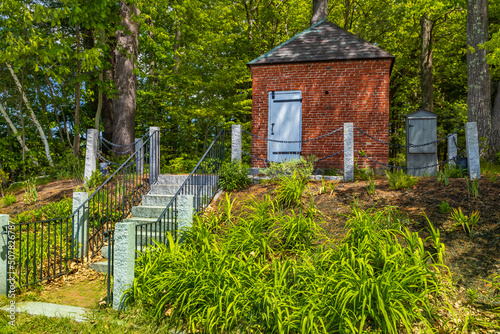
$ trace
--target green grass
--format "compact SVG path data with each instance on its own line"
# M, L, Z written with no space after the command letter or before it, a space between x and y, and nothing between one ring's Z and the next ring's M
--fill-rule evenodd
M229 332L258 333L398 333L404 330L411 332L416 328L432 332L437 328L438 310L446 308L444 300L447 289L439 270L446 269L438 256L434 262L433 254L424 249L424 242L416 234L406 230L407 218L394 207L364 211L354 205L347 224L349 230L345 238L335 245L322 232L322 222L297 211L285 216L281 205L267 197L260 201L255 200L244 208L241 215L235 216L226 203L226 210L196 221L193 228L187 231L185 243L179 244L170 239L168 246L160 245L141 254L136 263L136 278L129 292L128 304L138 303L145 307L145 315L156 322L164 321L172 327L186 326L191 332L216 333ZM438 243L435 248L444 254L444 248ZM435 234L434 242L439 243L439 234Z

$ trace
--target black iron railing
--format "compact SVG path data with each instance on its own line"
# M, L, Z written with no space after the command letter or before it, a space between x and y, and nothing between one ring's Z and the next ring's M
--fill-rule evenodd
M221 130L217 135L212 143L193 170L180 187L162 213L155 222L150 222L138 223L136 226L136 249L141 252L148 246L158 243L167 244L167 232L171 232L176 239L177 223L178 223L177 214L178 205L180 195L193 195L193 204L195 214L201 211L210 203L218 188L218 177L224 160L225 152L225 130Z
M135 151L101 186L68 217L49 220L11 224L15 238L15 273L18 287L27 286L68 273L70 269L71 262L81 262L86 256L88 260L100 251L105 242L105 235L114 229L114 224L124 218L130 213L132 206L137 205L141 200L142 195L148 192L151 186L157 179L159 172L159 163L156 152L159 148L159 132L155 131L142 144L136 147Z

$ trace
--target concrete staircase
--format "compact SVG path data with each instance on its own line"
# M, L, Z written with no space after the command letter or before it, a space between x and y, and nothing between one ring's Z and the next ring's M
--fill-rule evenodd
M143 195L141 205L135 206L132 209L132 217L126 219L123 221L132 221L137 223L148 222L155 222L170 202L175 194L186 179L188 175L160 175L156 184L152 185L151 189L148 194ZM89 264L90 268L100 272L107 273L108 269L108 260ZM144 238L145 243L149 238L157 236L156 233L148 233L147 237L145 232L141 234L137 231L137 239ZM108 246L104 246L101 250L102 257L109 259ZM200 178L200 183L205 183Z

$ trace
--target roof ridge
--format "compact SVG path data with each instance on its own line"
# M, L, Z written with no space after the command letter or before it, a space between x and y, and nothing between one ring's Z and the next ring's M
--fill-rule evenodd
M394 62L394 56L376 45L346 30L325 18L267 52L247 63L248 66L266 64L325 61L364 59L385 59L390 58Z
M261 59L266 57L266 55L270 54L276 50L288 44L294 40L310 31L314 28L328 20L327 19L326 17L320 21L309 27L303 31L284 42L258 57L248 63L249 65L254 63Z

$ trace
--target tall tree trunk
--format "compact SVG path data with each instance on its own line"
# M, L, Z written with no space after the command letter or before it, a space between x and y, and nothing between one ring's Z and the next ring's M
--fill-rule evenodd
M432 36L433 23L425 13L421 18L421 51L420 55L421 77L422 103L422 109L433 112L433 93L432 52L433 45Z
M43 119L41 120L44 120L48 127L48 135L49 139L53 140L52 132L50 126L50 122L48 118L48 113L45 98L42 94L40 86L36 77L36 75L34 75L35 86L42 110L43 110Z
M38 167L39 165L35 158L32 156L30 151L28 147L27 147L22 139L18 133L18 132L15 126L6 112L1 102L0 103L0 112L6 121L13 133L15 137L21 146L23 151L30 153L34 165Z
M97 108L95 116L95 126L94 128L99 131L99 124L100 120L103 101L103 92L101 87L99 87L98 90L98 99ZM100 34L100 38L101 44L105 44L105 31L101 30ZM103 74L104 70L102 68L99 73L99 84L103 85Z
M468 91L467 96L468 122L477 122L479 137L486 140L485 144L489 146L491 131L491 106L490 83L490 73L486 58L487 50L478 46L488 41L488 0L468 0L467 5L467 47ZM491 158L491 152L484 152L484 146L481 155ZM472 53L470 48L475 49Z
M26 108L30 111L30 116L36 127L39 133L41 139L43 143L45 149L46 157L50 166L53 167L54 165L53 161L50 155L50 150L48 142L44 132L39 122L28 101L20 83L17 77L10 64L6 63L7 66L15 82L17 87L21 94L24 101Z
M310 23L311 26L322 20L327 17L328 9L328 0L313 0L313 11Z
M111 142L113 139L114 108L114 102L112 98L104 91L102 105L101 118L103 125L102 137ZM105 57L106 67L103 74L104 76L104 81L109 83L114 81L115 58L113 53L112 53ZM116 41L114 37L112 37L107 41L110 50L116 50ZM108 153L108 150L106 146L102 147L104 153Z
M497 90L492 112L492 132L490 146L493 153L500 151L500 80L499 82Z
M77 64L76 75L75 98L75 107L74 130L73 155L77 158L79 153L80 147L80 80L81 63L80 56L80 36L79 32L80 28L78 24L76 27L76 50Z
M136 107L136 90L137 82L136 75L133 73L138 53L138 36L139 24L138 19L134 17L139 15L139 9L120 0L120 13L122 17L122 25L125 29L116 32L117 46L115 80L118 92L114 107L113 132L113 143L120 145L127 145L133 143L135 139L134 135ZM121 150L123 154L127 153L128 149L126 148Z

